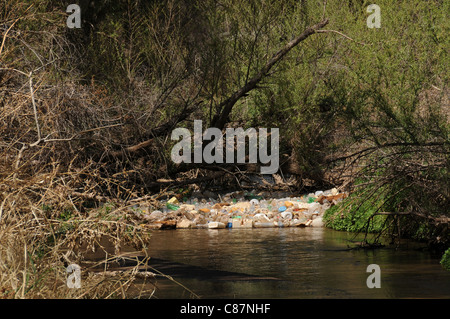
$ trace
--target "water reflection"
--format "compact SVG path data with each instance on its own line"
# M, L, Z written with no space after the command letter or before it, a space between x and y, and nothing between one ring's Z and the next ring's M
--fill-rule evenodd
M349 241L355 235L322 228L268 228L266 229L229 229L211 230L205 229L165 231L155 231L152 237L150 249L150 256L197 267L194 274L185 273L177 279L201 296L208 298L403 298L450 298L450 273L442 270L438 259L423 251L387 248L375 250L348 250ZM201 278L202 270L213 270L275 278L279 280L253 278L236 280L233 276ZM366 280L369 275L366 271L368 264L378 264L381 268L381 289L367 289ZM159 291L160 298L183 298L188 297L182 289L168 285Z

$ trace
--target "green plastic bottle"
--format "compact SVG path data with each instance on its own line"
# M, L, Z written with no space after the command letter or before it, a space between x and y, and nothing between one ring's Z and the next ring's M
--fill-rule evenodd
M179 206L169 203L167 203L166 206L167 208L174 211L179 209Z

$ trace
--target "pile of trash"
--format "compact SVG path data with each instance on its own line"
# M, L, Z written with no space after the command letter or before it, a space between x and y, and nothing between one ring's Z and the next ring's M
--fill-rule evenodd
M216 199L201 199L194 197L180 201L176 196L160 204L164 205L153 211L145 207L140 208L141 215L143 222L140 226L151 229L171 229L204 228L212 229L233 228L295 227L323 227L322 216L326 210L347 196L347 193L339 193L338 189L334 188L326 191L319 191L299 197L287 197L266 199L263 194L244 194L240 192L230 193Z

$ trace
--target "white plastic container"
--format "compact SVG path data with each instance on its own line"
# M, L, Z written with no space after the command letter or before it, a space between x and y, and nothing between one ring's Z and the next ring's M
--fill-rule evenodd
M226 225L224 223L220 222L211 222L209 223L208 224L208 228L211 229L221 229L226 228Z
M280 214L283 219L292 219L293 217L292 213L287 211L285 211Z

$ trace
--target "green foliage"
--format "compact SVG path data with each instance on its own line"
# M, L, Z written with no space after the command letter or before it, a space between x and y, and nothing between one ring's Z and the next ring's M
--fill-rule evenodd
M62 221L67 221L73 217L73 208L71 207L69 208L67 208L63 209L61 213L59 214L58 219Z
M366 22L368 1L326 1L326 8L323 1L215 1L211 0L117 1L82 2L83 24L82 30L67 30L59 5L51 1L39 1L29 9L30 1L6 1L0 19L9 24L16 19L9 12L22 17L6 39L0 60L4 67L24 71L37 70L34 76L42 82L35 88L55 86L59 92L45 96L46 90L35 90L40 104L38 117L44 136L76 139L54 143L61 148L46 152L48 162L70 162L76 152L82 167L91 159L104 164L105 155L153 139L154 145L141 149L142 153L127 154L116 161L110 160L102 172L110 176L122 171L132 170L135 175L127 180L134 187L150 183L164 173L168 175L186 167L175 165L170 159L172 143L168 137L174 127L190 127L194 118L209 123L221 110L221 103L249 81L275 53L310 26L328 17L327 33L316 33L289 52L251 92L236 103L228 121L235 127L280 127L280 151L294 157L302 176L318 183L324 182L329 169L342 164L357 167L369 187L364 191L360 190L346 200L344 219L333 219L333 228L361 230L374 212L381 210L396 212L414 210L436 216L448 214L444 208L449 206L449 120L446 108L449 76L447 58L449 44L447 14L450 10L449 1L379 1L382 21L380 29L368 29ZM23 128L29 131L28 144L36 140L34 117L14 113L26 102L7 98L5 104L11 107L4 114L12 114L3 124L4 146L23 135ZM4 80L9 96L28 96L27 84L21 80ZM186 109L192 113L155 137L153 130L170 120L179 118ZM404 231L413 236L424 237L431 231L428 227L413 225ZM369 226L372 231L382 229L385 219L376 215ZM362 152L346 161L331 161L354 151ZM345 209L339 205L329 211L334 216ZM68 221L72 213L62 211L61 220ZM100 214L108 215L110 211L105 206ZM18 149L13 144L8 150Z
M373 216L376 212L378 212L385 207L385 197L386 195L383 189L376 190L374 196L367 201L367 197L369 189L356 191L343 201L327 210L324 215L324 219L326 226L336 230L355 232L373 232L378 233L383 231L386 226L386 216L377 215Z
M229 120L243 126L279 127L281 135L281 150L295 154L299 166L307 175L321 179L325 157L352 142L365 140L378 144L389 142L421 142L434 138L448 138L448 125L438 106L440 102L426 104L421 97L433 85L439 88L449 80L444 60L448 43L445 8L449 6L438 1L402 1L395 3L384 1L377 3L382 9L382 28L370 30L366 24L368 2L352 1L343 5L338 1L327 1L325 15L330 21L327 29L336 30L351 37L354 41L334 33L317 34L298 46L277 64L270 76L263 80L258 89L252 91L235 105ZM197 1L189 2L170 0L163 3L117 1L113 3L102 1L96 3L86 18L95 28L87 29L88 36L82 42L86 49L86 57L79 65L89 79L105 82L109 92L125 104L129 112L144 112L145 125L150 128L176 115L191 101L201 102L193 117L209 122L220 110L220 103L254 76L273 54L307 27L321 20L324 16L323 5L316 2L298 1L253 1L238 3L231 1ZM140 132L131 130L129 136L139 136ZM160 157L168 159L170 152L163 152ZM336 139L337 131L345 133Z
M445 269L449 271L450 271L450 248L446 250L441 259L440 263L443 267Z
M103 205L103 206L99 208L94 210L94 211L98 212L96 213L96 217L103 219L108 220L112 218L111 214L114 210L116 205L113 203L108 202Z

